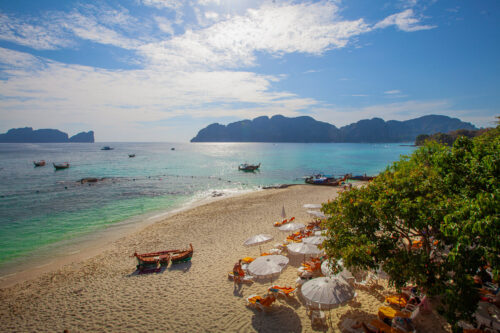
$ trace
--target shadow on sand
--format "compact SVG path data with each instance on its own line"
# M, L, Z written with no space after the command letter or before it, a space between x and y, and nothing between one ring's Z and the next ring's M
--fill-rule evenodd
M258 332L302 332L302 326L300 318L294 310L285 306L280 305L278 306L274 306L270 311L261 311L256 309L252 309L255 313L252 319L252 327Z

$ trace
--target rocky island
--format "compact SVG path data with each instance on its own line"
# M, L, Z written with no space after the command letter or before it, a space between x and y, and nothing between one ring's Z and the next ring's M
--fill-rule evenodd
M85 132L81 132L71 137L69 137L67 133L54 129L44 129L34 130L30 127L11 129L6 133L0 135L0 143L63 143L67 142L90 143L94 143L94 131Z

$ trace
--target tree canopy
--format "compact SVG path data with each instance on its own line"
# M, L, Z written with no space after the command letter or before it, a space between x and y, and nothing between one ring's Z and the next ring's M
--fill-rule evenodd
M323 212L331 216L327 221L328 238L325 244L326 253L335 260L342 258L347 269L383 269L390 277L390 283L398 289L410 283L419 286L430 296L439 296L440 312L455 328L459 319L471 320L479 299L479 295L473 278L482 267L491 266L495 279L499 278L500 250L500 225L499 220L500 198L499 186L500 164L500 131L499 126L476 138L459 137L451 148L432 141L427 142L412 154L391 165L367 186L342 193L338 198L323 205ZM341 270L340 266L334 265L334 270Z

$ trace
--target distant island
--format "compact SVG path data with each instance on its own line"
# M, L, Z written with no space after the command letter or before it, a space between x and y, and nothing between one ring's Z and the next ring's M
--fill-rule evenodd
M0 143L62 143L69 142L90 143L94 143L94 132L92 131L79 133L69 138L68 134L55 129L44 129L34 130L30 127L26 127L24 128L11 129L6 133L0 135Z
M201 129L191 142L282 142L315 143L341 142L352 143L413 142L419 134L433 134L439 132L448 132L460 129L477 130L475 126L470 123L446 116L438 115L429 115L405 121L392 120L388 121L378 118L361 120L355 123L339 128L329 123L318 121L311 117L305 116L290 118L280 115L276 115L270 118L266 116L259 117L252 120L245 120L223 125L215 123Z

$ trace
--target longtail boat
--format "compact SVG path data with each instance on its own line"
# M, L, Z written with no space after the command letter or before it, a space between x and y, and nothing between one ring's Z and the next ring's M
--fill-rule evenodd
M57 170L69 168L69 166L70 166L68 162L64 162L62 163L58 163L60 164L53 163L54 168Z
M258 170L261 164L260 163L256 165L253 165L245 163L239 165L238 169L242 171L253 171Z
M142 272L142 271L153 268L159 268L162 266L168 266L169 262L170 262L171 254L180 250L170 250L166 251L154 252L149 253L139 254L136 252L132 255L137 258L138 262L137 269Z
M193 255L193 248L192 244L190 244L190 248L186 250L176 252L171 255L171 259L172 263L173 264L190 261Z
M45 166L46 164L45 160L42 160L38 161L33 161L35 167Z
M347 174L342 178L336 178L329 176L325 176L320 174L318 175L311 176L305 178L305 182L309 184L318 185L334 186L338 186L348 178Z

